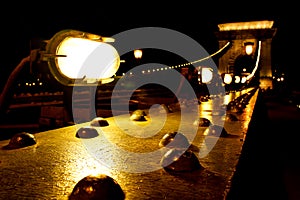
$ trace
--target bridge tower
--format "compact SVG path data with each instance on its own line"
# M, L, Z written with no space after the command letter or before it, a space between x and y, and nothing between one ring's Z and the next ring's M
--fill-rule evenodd
M263 20L261 21L237 22L230 23L218 24L219 31L215 33L219 43L220 48L224 46L227 42L231 42L230 48L223 54L219 58L218 68L220 74L229 74L233 79L237 76L248 76L254 69L257 63L257 71L254 76L258 83L261 88L266 89L268 88L273 89L272 79L271 46L273 37L275 36L277 29L273 27L274 21ZM253 48L252 53L246 55L245 48L249 43ZM252 60L252 63L247 63L247 61ZM259 59L257 62L257 57ZM245 59L248 57L249 59Z

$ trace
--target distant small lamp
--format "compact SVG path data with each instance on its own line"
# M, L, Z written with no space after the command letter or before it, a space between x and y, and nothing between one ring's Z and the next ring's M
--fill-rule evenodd
M139 49L135 49L137 50L134 50L134 57L137 59L141 59L142 58L142 54L143 54L142 50Z
M233 77L235 78L235 83L240 83L241 82L241 78L242 77L238 76Z
M116 50L109 42L114 42L114 39L75 30L62 30L54 35L47 43L45 51L42 56L42 60L47 61L51 72L58 81L64 85L72 85L80 83L89 84L101 84L113 81L113 77L120 65L120 58L118 53Z
M244 44L245 48L245 51L247 55L251 55L253 53L253 49L254 43L252 42L245 42Z
M224 74L224 76L223 80L225 84L230 84L232 81L232 76L229 74Z
M240 81L242 82L240 83L246 83L247 79L246 76L243 76Z
M201 82L204 83L208 83L212 80L213 76L213 73L211 68L206 67L202 67L201 70Z

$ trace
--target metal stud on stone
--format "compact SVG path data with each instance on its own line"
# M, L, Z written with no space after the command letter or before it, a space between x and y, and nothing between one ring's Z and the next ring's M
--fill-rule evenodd
M213 125L209 126L204 132L204 135L212 136L227 137L229 135L225 128L221 126L217 125Z
M95 126L100 127L109 126L109 124L106 119L105 119L101 117L97 117L93 119L90 124L91 126Z
M163 147L173 148L186 149L190 146L190 144L186 136L181 133L176 132L172 132L164 135L162 139L160 140L159 145L160 148Z
M236 104L237 103L233 100L234 101L230 101L227 106L227 110L233 110L235 108Z
M120 185L111 177L104 174L101 174L97 175L90 175L85 177L78 182L73 189L71 194L70 194L68 199L71 200L92 200L96 199L107 200L124 200L125 198L125 194Z
M130 120L137 121L146 121L145 115L146 116L147 116L146 112L142 110L136 110L134 111L133 111L130 117Z
M77 138L90 138L97 137L99 135L97 130L93 127L87 126L86 127L82 127L77 130L76 135Z
M21 132L14 135L13 135L9 142L10 143L2 148L7 149L16 149L29 146L34 145L36 144L36 140L33 134L31 134L27 132Z
M238 120L237 116L231 113L227 113L226 116L226 121L238 121Z
M160 162L162 166L166 171L175 172L184 172L198 170L202 168L202 167L197 157L192 151L188 150L187 151L178 149L171 149L165 153Z
M212 124L210 120L206 118L201 117L197 119L196 119L193 124L196 125L200 126L201 127L207 127L211 125Z

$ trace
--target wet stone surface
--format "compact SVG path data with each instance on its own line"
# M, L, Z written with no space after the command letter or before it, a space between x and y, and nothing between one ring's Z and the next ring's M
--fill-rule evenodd
M88 126L89 122L34 134L37 142L35 145L12 150L0 149L0 199L63 199L67 200L75 185L83 178L92 174L105 174L116 180L123 190L127 200L144 199L196 199L223 200L230 186L230 182L240 155L255 99L255 94L243 113L239 114L238 121L227 121L224 116L215 116L207 109L200 116L209 119L213 124L224 125L228 133L236 137L219 137L203 135L206 128L193 125L194 121L199 117L185 113L174 112L163 115L151 115L147 121L131 121L129 115L123 115L106 119L110 126L94 127L100 135L90 138L78 138L74 135L80 128ZM183 133L190 141L193 153L199 160L201 167L195 170L182 172L171 172L164 169L161 165L160 160L170 148L159 147L159 143L165 134L176 131ZM8 144L9 140L1 140L0 147ZM211 103L203 102L200 106Z

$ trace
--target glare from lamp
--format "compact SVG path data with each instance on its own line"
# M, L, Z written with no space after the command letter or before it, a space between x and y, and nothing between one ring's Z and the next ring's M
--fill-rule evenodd
M204 83L208 83L212 80L213 76L213 74L212 69L208 68L202 68L201 79L203 84Z
M247 80L245 76L244 75L241 79L241 83L245 83Z
M229 74L225 74L224 77L224 83L226 84L230 84L232 81L232 76Z
M235 76L235 83L240 83L241 79L240 76Z
M245 51L247 55L251 55L253 52L253 44L254 46L253 42L247 42L243 45L245 45Z
M56 33L51 39L47 41L47 45L45 51L42 56L42 60L47 62L50 70L54 78L61 83L68 86L81 85L87 85L85 84L93 85L104 84L114 80L114 76L120 65L120 57L116 49L109 43L114 42L114 38L105 37L81 31L69 29L65 29Z
M137 59L141 59L142 57L142 50L138 49L134 50L134 57Z
M60 44L57 49L57 55L66 55L66 57L57 57L57 62L59 69L63 74L69 78L73 79L80 78L84 78L93 80L96 79L104 79L112 77L118 69L119 64L120 60L117 52L113 46L109 44L97 41L90 40L82 38L73 38L69 37L64 39Z

